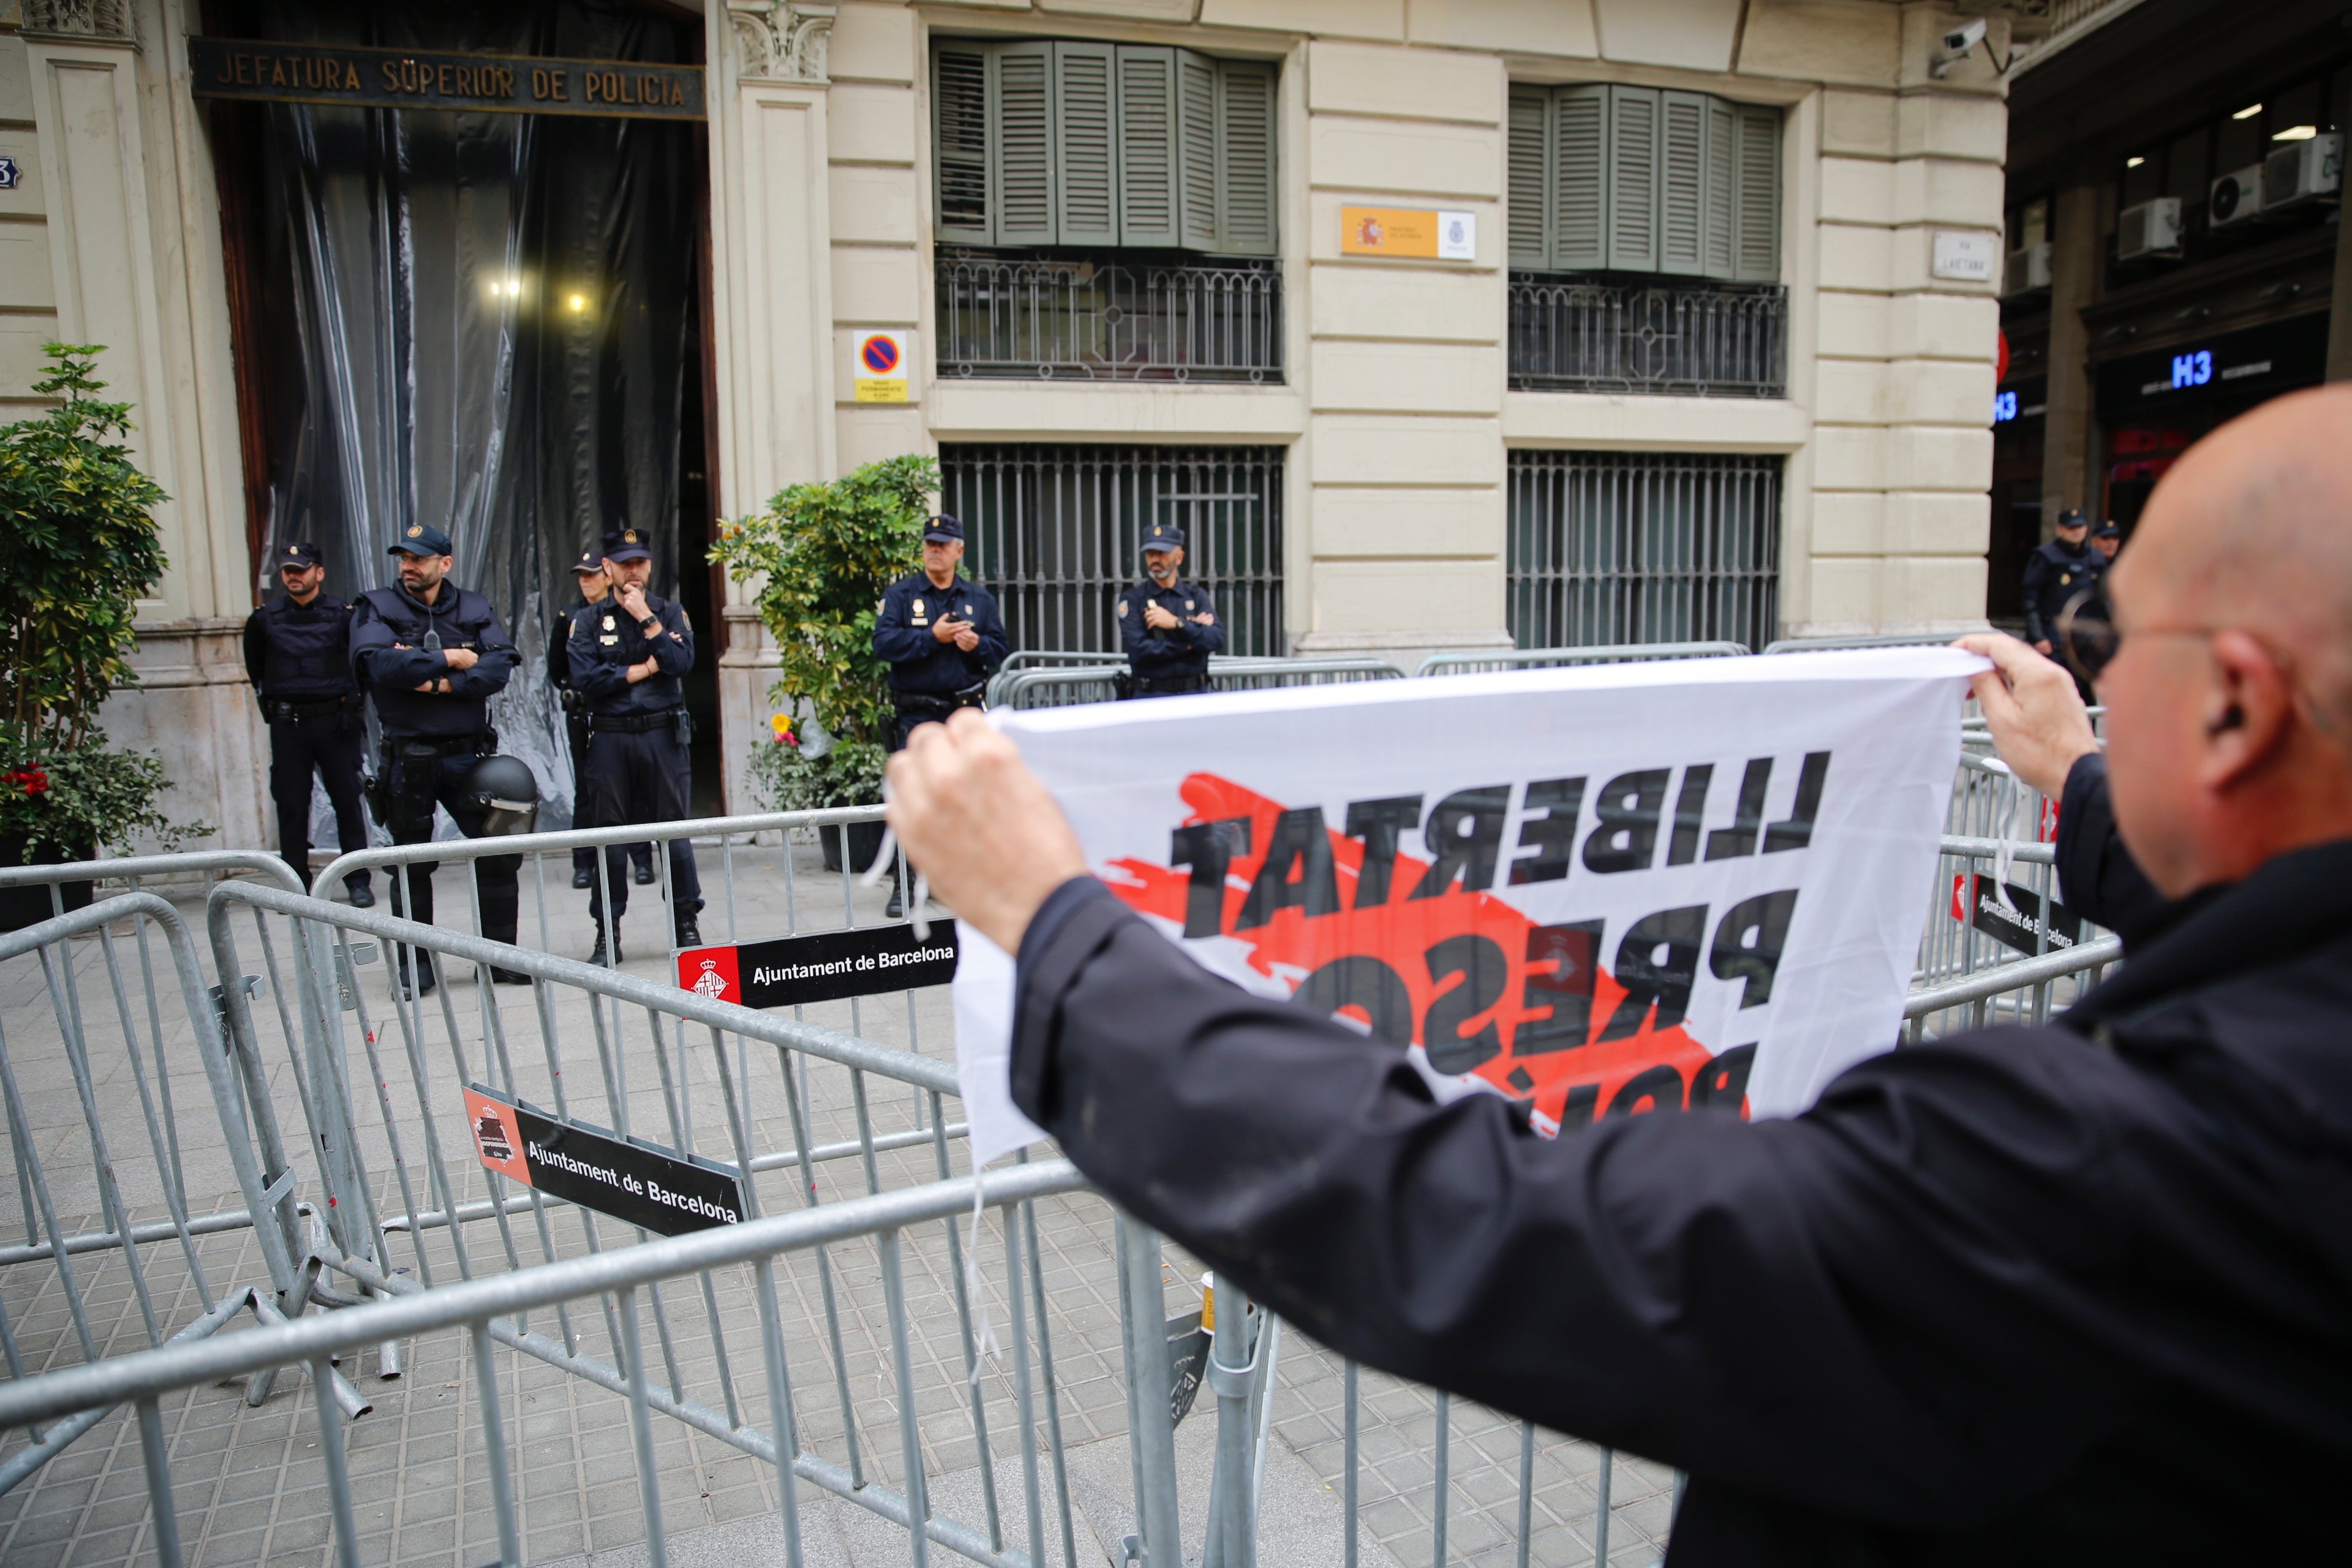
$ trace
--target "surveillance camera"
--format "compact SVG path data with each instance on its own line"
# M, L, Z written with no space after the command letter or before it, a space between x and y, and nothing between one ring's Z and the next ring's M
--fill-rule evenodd
M1987 22L1979 16L1943 34L1941 42L1944 53L1956 58L1963 56L1984 39L1987 32Z

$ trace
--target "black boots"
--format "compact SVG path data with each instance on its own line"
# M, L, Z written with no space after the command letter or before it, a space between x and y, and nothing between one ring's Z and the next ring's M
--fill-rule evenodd
M608 955L606 932L600 923L593 949L587 962L593 965L604 967L616 967L625 961L618 940L618 922L614 921L612 930L612 940Z
M681 950L703 946L703 939L699 931L697 911L680 910L677 916L675 927L676 946Z

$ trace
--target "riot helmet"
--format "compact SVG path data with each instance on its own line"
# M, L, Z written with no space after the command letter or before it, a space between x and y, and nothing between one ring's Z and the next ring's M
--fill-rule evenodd
M502 754L479 758L465 776L461 804L478 821L474 837L496 837L531 833L535 828L539 795L535 778L529 765L517 757Z

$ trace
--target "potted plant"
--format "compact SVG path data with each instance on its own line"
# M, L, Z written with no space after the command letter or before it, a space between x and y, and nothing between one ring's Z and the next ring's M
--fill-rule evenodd
M836 480L793 485L773 497L763 512L723 522L712 554L738 583L754 583L756 608L779 650L780 670L768 697L779 712L770 737L755 742L751 778L772 811L878 804L887 729L894 716L886 665L872 650L876 614L887 585L920 564L920 532L940 483L937 461L926 456L908 456L872 462ZM880 824L854 825L848 836L848 861L866 866L880 849ZM829 827L820 832L828 868L843 865L840 834ZM814 721L794 724L795 711Z
M48 373L34 390L62 401L38 416L0 427L0 522L13 544L9 568L0 578L0 864L21 866L89 860L101 846L122 853L142 837L169 849L209 827L166 819L157 803L168 781L158 758L110 747L96 718L108 695L136 681L130 664L138 600L160 583L166 563L152 510L164 493L136 467L122 438L131 430L129 405L97 399L105 384L94 375L98 345L46 344ZM0 901L0 929L16 929L54 912L46 886L7 889ZM66 887L68 908L89 902L89 882Z

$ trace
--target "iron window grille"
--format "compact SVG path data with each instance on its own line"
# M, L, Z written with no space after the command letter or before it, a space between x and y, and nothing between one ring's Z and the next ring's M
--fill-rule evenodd
M1095 257L947 248L935 260L940 374L950 377L1202 382L1279 384L1283 379L1282 274L1273 261L1109 252Z
M1759 649L1776 635L1783 463L1778 457L1515 451L1508 455L1507 625L1517 647L1528 647L1729 640Z
M1572 275L1514 272L1508 282L1508 383L1513 390L1775 398L1785 395L1788 299L1785 286L1645 279L1632 282Z
M943 445L943 507L965 523L972 577L997 596L1014 650L1121 652L1115 604L1119 592L1143 578L1139 535L1152 522L1180 524L1189 536L1182 576L1210 590L1227 634L1228 654L1273 657L1284 653L1282 498L1283 448L1016 444Z

